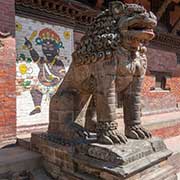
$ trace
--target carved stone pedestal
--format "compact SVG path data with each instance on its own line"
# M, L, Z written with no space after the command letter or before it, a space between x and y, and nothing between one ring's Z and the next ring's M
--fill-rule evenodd
M43 162L45 170L54 178L60 180L125 180L123 179L132 180L175 180L177 179L174 168L167 163L167 158L172 154L166 147L162 140L157 138L153 138L149 140L131 140L125 145L102 145L102 144L79 142L75 144L67 144L59 139L55 137L49 135L45 134L32 134L32 149L39 152L43 155L44 162Z

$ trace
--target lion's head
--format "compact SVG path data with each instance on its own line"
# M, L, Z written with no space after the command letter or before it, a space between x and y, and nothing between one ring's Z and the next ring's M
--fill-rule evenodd
M154 36L154 31L152 30L156 27L157 23L157 19L155 15L150 11L149 12L143 7L139 5L135 4L125 4L125 5L120 2L115 2L110 5L110 7L113 14L113 15L117 21L118 30L122 36L122 41L123 39L122 45L129 47L137 48L140 44L148 41L152 40Z
M141 46L148 41L152 40L154 36L153 29L157 26L157 21L156 17L153 13L146 10L142 6L135 4L124 4L118 1L110 3L109 8L99 14L95 19L93 23L89 26L88 30L85 35L81 40L81 45L78 50L73 53L74 58L77 64L85 64L98 61L98 60L103 59L107 56L112 55L113 51L119 49L117 48L123 47L129 51L136 51L140 45Z

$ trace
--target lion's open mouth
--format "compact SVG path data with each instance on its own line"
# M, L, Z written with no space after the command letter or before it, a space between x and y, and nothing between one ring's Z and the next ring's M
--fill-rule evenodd
M130 34L133 34L134 38L136 38L140 40L150 40L154 37L154 33L153 28L151 24L145 24L141 23L143 24L134 24L128 27L128 31L132 33Z
M155 35L153 30L156 24L154 21L148 18L149 19L145 18L147 19L132 19L129 21L125 23L122 23L121 25L123 28L123 24L125 25L126 23L126 26L121 32L127 39L128 40L127 43L131 48L136 48L141 44L139 43L143 44L147 42L148 42L153 39Z
M146 31L150 33L153 33L153 29L152 28L142 27L130 27L132 28L128 28L128 30L141 31Z

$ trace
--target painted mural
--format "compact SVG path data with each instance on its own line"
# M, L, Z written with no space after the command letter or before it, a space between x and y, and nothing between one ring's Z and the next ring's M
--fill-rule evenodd
M71 55L73 51L73 30L71 29L46 23L42 23L42 22L20 17L16 17L16 26L17 68L16 84L17 90L17 122L19 126L37 124L44 123L48 122L48 113L49 101L52 96L56 91L58 87L62 81L65 74L68 69L71 62Z

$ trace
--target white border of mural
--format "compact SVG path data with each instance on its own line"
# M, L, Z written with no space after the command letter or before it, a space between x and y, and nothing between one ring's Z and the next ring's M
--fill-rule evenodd
M72 59L71 60L71 55L73 51L74 44L73 39L73 31L72 29L46 23L22 17L16 16L16 42L17 56L16 72L17 101L17 126L26 126L31 125L48 123L49 115L49 99L50 101L49 93L43 92L41 107L41 112L33 115L29 114L32 109L33 111L34 105L30 91L34 85L38 83L38 76L40 69L37 64L32 59L32 55L31 57L29 49L25 45L25 37L29 39L33 45L33 47L38 53L40 57L43 57L44 55L42 51L42 47L38 43L38 39L37 37L41 35L41 38L48 35L49 32L54 31L55 33L49 36L53 37L57 41L61 41L63 44L61 50L60 48L58 58L62 61L64 65L65 71L67 71ZM44 29L49 31L45 35L39 32ZM60 38L60 40L54 37L57 33ZM50 86L50 91L48 88L48 92L53 91L55 91L55 87L53 90ZM44 37L47 39L49 37ZM44 89L47 90L47 88ZM57 85L56 88L57 90Z

